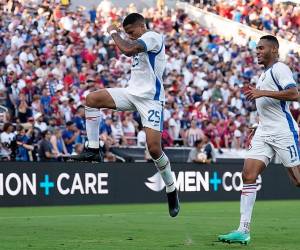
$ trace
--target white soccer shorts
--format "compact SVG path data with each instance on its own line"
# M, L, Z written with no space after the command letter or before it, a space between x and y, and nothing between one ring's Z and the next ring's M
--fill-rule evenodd
M282 163L286 167L291 167L300 166L300 150L299 143L298 139L299 137L295 135L295 137L292 132L291 134L280 135L264 136L259 135L255 134L251 142L251 146L250 146L246 156L246 160L248 158L260 160L265 162L267 167L268 164L275 154L278 156Z
M126 88L109 88L106 89L113 99L116 105L117 111L138 111L141 117L141 120L144 127L150 128L161 132L163 128L163 102L144 98L130 94Z

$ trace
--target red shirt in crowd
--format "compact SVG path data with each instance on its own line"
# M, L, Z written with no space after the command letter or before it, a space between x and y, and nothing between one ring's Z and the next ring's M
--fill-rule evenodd
M90 64L92 64L96 61L97 57L94 53L89 51L86 49L84 49L82 53L82 57L84 60L85 61Z
M74 81L72 74L69 74L65 75L65 76L63 80L65 86L68 87L72 85L73 85Z

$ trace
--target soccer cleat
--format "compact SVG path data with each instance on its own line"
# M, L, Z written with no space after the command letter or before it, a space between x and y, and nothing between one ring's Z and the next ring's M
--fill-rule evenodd
M103 155L101 151L102 150L90 148L86 147L79 155L74 155L69 158L75 161L79 161L96 162L103 162Z
M180 205L177 191L176 188L173 192L167 193L168 201L169 213L171 217L176 217L178 214L180 210Z
M226 243L238 243L246 245L249 244L250 240L250 234L248 233L243 232L239 231L233 231L229 233L224 235L220 235L218 236L218 240Z

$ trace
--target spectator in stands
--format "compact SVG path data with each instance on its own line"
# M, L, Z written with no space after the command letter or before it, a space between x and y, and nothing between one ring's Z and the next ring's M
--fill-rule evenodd
M34 115L35 124L34 122L34 127L40 130L40 132L42 132L46 131L48 127L46 123L45 121L44 123L44 117L42 113L39 112Z
M69 98L65 96L61 96L63 97L60 97L60 102L62 103L59 108L60 113L63 115L64 121L64 122L68 123L67 122L71 121L72 117L72 112L69 102Z
M100 132L99 134L100 140L104 142L106 150L108 151L111 146L115 144L115 142L112 136L112 127L111 129L112 122L112 118L109 116L107 116L106 119L101 122L100 127Z
M62 137L64 140L65 146L66 144L67 152L70 154L72 154L73 150L73 146L81 141L80 136L80 130L77 129L74 122L70 121L69 120L66 124L66 130L62 133Z
M48 94L50 94L47 88L43 88L42 93L42 95L40 99L42 112L46 115L52 115L50 114L51 110L50 111L51 96Z
M14 72L10 72L8 77L7 79L8 85L7 92L6 107L10 109L11 113L13 116L14 117L16 116L17 106L19 99L19 95L20 91L17 85L18 85L15 73Z
M72 120L73 120L73 121L76 125L77 129L78 129L82 132L80 133L84 133L85 129L85 117L84 106L81 105L77 107L76 113Z
M126 111L124 121L123 119L122 124L124 136L126 140L127 145L136 145L136 143L137 143L135 138L136 136L136 129L138 125L138 124L133 118L133 113L131 112L127 112Z
M189 146L193 146L197 140L203 139L204 135L203 131L198 127L197 126L197 122L196 120L192 120L191 122L191 126L186 132L185 138L186 140L186 145Z
M41 162L42 161L56 161L58 155L54 153L53 148L50 141L51 135L52 134L48 131L46 130L41 133L42 139L39 143L38 148L38 154Z
M146 145L146 134L142 125L141 124L138 126L137 141L137 146L141 147L145 147Z
M31 106L32 108L32 115L37 117L40 115L41 114L43 114L43 110L42 105L40 100L40 96L36 94L37 95L33 95L32 100ZM36 114L39 114L38 116L36 116Z
M51 145L52 145L53 153L58 156L65 156L69 155L69 154L65 145L64 141L62 137L62 131L58 128L56 128L50 139Z
M28 128L30 129L26 132L23 126L19 126L17 129L16 142L17 146L16 151L16 161L32 161L33 159L33 155L34 147L31 143L31 132L32 128Z
M50 117L48 120L48 125L47 130L51 132L51 134L54 134L55 130L58 128L57 123L57 121L55 117Z
M91 23L95 23L96 19L97 11L96 12L96 8L94 5L91 10L89 10L90 21Z
M169 126L168 122L164 122L163 129L161 137L162 137L161 141L162 145L162 148L166 147L170 147L173 146L173 139L170 134L169 131Z
M126 137L125 139L124 134L122 124L120 120L120 118L118 114L115 114L112 119L111 129L112 131L112 137L115 143L115 145L125 145L126 143Z
M32 116L32 113L30 107L29 107L24 93L20 93L19 97L18 112L18 118L20 121L20 123L25 123L29 120L27 119Z
M203 139L199 140L196 140L195 143L194 148L190 151L187 162L200 163L202 163L207 164L215 161L214 153L214 149L212 144L210 141L208 136L204 135Z
M179 117L178 112L173 112L172 117L170 118L168 122L169 126L169 131L170 135L174 140L178 140L181 135L180 133L181 131L181 125Z
M0 140L2 145L7 145L9 148L9 146L14 139L15 138L14 127L12 124L13 123L5 123L3 126L3 131L0 136Z

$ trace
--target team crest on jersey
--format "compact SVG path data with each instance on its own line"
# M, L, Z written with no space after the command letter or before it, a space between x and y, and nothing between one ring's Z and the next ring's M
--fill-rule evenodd
M136 54L133 58L132 67L136 67L139 63L139 56L137 55Z

